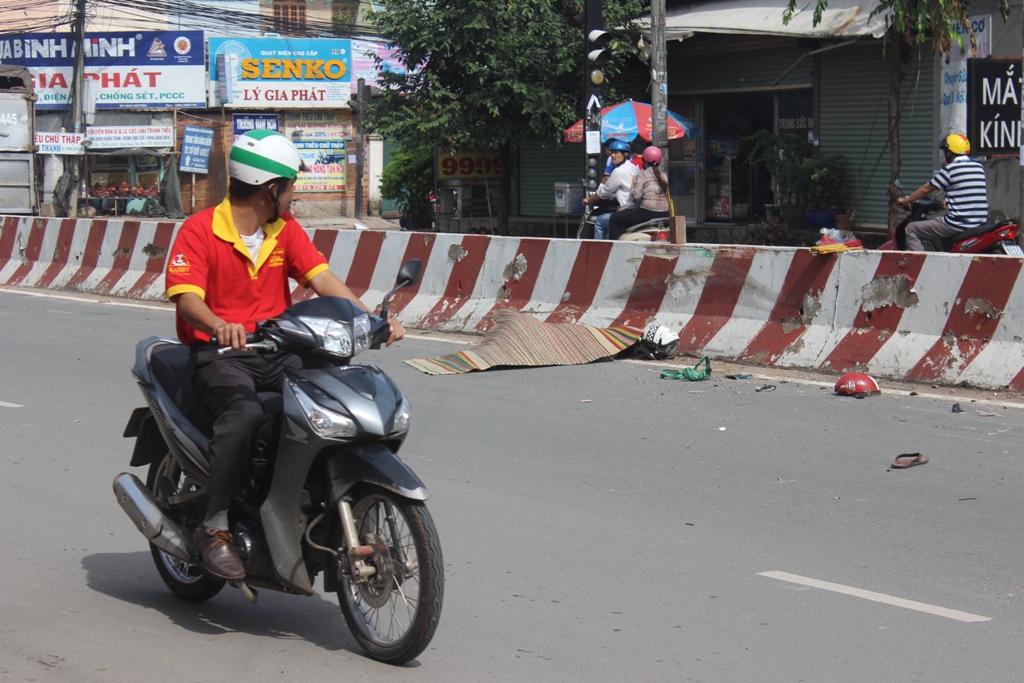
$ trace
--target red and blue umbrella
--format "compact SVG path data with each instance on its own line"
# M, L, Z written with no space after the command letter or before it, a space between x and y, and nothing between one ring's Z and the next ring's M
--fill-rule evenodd
M601 136L602 140L615 139L630 141L638 136L647 141L652 141L652 109L651 104L629 101L607 107L602 109L602 121ZM694 136L700 133L697 126L689 120L669 110L668 115L668 140ZM565 142L584 142L584 123L582 119L563 132Z

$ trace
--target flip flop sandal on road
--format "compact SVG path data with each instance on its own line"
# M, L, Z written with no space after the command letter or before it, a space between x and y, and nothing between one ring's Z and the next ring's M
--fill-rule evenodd
M903 469L925 464L929 462L929 458L919 453L900 454L891 465L891 468L896 469Z

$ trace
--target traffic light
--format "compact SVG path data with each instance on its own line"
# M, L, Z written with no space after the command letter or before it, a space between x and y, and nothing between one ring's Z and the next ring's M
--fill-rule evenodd
M610 33L601 29L592 29L587 36L587 79L592 86L600 87L604 81L604 75L601 68L612 56L612 51L606 48L611 37Z
M613 55L606 47L611 37L610 33L602 29L602 0L585 0L584 11L584 112L584 182L589 194L597 189L604 169L604 158L601 146L602 111L601 96L601 87L605 79L602 67Z

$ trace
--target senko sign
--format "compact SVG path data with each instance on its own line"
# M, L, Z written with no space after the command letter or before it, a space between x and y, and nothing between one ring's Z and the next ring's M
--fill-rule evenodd
M351 95L351 41L335 39L235 38L210 38L210 106L225 106L237 108L308 109L323 108L348 108ZM222 101L219 89L221 79L229 83L231 92L228 101ZM232 73L226 75L218 72L219 65L231 65Z
M204 50L204 35L202 31L166 31L162 32L129 32L87 33L84 52L85 78L99 82L95 109L140 109L206 106ZM30 69L37 98L36 109L67 109L75 59L74 35L51 33L0 37L0 63L22 65Z

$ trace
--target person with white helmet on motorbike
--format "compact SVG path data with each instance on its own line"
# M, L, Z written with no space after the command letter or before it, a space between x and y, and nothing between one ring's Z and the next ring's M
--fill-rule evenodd
M278 391L285 368L299 366L299 358L287 353L259 353L246 349L246 334L254 331L256 323L278 315L291 304L289 277L320 295L347 298L366 309L352 291L330 271L326 261L288 210L298 173L307 170L293 142L275 131L251 131L237 138L229 155L229 195L221 204L192 216L183 223L169 253L166 274L167 297L176 305L176 326L179 339L189 347L189 372L196 391L215 417L209 455L211 463L206 516L194 537L208 572L222 579L241 580L245 574L228 530L228 510L235 493L245 484L249 454L263 415L256 391ZM406 334L399 321L392 319L388 346ZM217 347L230 347L230 351L220 354Z
M906 226L906 245L908 250L924 252L926 241L951 237L964 230L978 227L986 223L988 216L987 187L985 170L981 163L970 158L970 142L963 134L949 134L938 147L944 151L945 163L932 179L906 197L897 199L898 204L909 208L911 202L941 190L945 195L946 215L937 218L911 222Z

